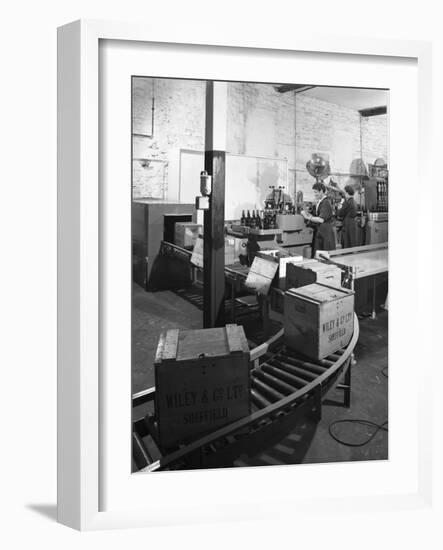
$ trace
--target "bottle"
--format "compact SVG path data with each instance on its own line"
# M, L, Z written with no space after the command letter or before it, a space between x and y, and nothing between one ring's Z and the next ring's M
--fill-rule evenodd
M245 210L242 210L241 221L240 219L241 226L245 226L246 224Z
M256 227L256 217L254 209L252 212L250 224L251 229L255 229Z
M250 227L251 223L251 219L250 212L248 209L246 219L246 226L249 227Z
M256 228L258 229L262 229L261 217L260 214L259 210L257 210L256 221Z

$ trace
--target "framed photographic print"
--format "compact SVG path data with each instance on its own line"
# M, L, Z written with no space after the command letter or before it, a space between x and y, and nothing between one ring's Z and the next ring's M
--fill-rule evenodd
M90 529L273 517L358 506L365 510L428 506L432 482L429 472L430 438L423 426L430 413L422 384L432 373L420 350L421 377L417 382L418 342L426 339L422 320L431 301L421 268L431 245L420 238L420 229L405 234L405 221L416 184L429 178L428 148L430 52L428 43L306 37L274 43L262 39L231 42L156 33L137 25L82 20L59 28L59 143L59 256L58 459L59 521L79 529ZM410 256L406 277L401 259Z

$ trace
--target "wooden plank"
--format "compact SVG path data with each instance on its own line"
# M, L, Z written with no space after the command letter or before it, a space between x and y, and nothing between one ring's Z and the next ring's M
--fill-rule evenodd
M225 327L228 347L230 353L239 353L237 352L245 353L249 353L249 348L244 331L243 327L240 327L234 324L229 324Z
M166 360L174 360L177 355L177 349L178 343L179 329L171 329L167 331L162 333L161 333L158 345L155 359L155 363L160 363Z
M132 395L132 407L134 408L146 403L151 402L154 400L155 396L155 387L151 387L151 388L136 393Z
M214 328L210 329L198 329L186 331L180 331L179 337L178 352L176 357L177 361L183 361L192 360L201 357L221 357L229 354L229 350L226 339L224 328Z
M328 251L326 257L342 256L363 253L361 252L365 252L382 249L388 249L388 243L378 243L370 245L364 245L356 247L349 248L343 249L338 249L334 251Z

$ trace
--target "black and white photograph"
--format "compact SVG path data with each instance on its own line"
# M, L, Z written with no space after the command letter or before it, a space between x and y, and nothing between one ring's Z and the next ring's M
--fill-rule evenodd
M347 543L364 550L391 548L433 550L443 548L441 521L443 509L443 408L440 334L442 311L438 160L443 140L443 43L437 2L426 0L399 9L395 3L315 2L224 2L218 6L201 0L44 2L23 1L5 5L2 37L5 82L1 89L3 141L2 184L2 311L3 523L0 538L3 548L91 549L152 548L199 550L307 548L337 550Z
M388 309L389 90L304 84L190 80L133 75L131 80L132 178L132 257L132 472L146 472L379 460L388 460Z

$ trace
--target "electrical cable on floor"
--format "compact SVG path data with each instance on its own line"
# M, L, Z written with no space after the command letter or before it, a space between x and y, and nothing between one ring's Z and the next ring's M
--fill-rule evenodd
M343 420L339 420L332 422L329 426L329 433L332 438L337 442L343 445L351 447L360 447L365 445L371 441L376 435L380 431L384 431L388 432L388 420L387 420L381 424L365 420L355 419L345 419ZM359 424L363 426L375 428L375 430L368 438L363 441L358 443L348 442L341 439L338 436L334 435L332 428L338 424L345 424L343 423L355 424Z

